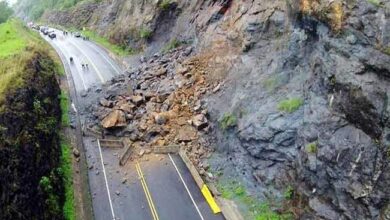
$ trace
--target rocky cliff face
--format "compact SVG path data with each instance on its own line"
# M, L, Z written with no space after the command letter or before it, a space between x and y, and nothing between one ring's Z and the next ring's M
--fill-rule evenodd
M60 169L58 169L61 151L57 132L61 113L58 100L59 88L55 75L54 64L49 57L40 53L35 53L24 67L23 78L23 85L15 89L10 89L6 96L4 103L1 103L0 120L0 219L62 219L62 209L64 192Z
M154 89L152 82L145 86L146 78L138 82L136 76L148 70L148 64L159 64L168 70L168 76L175 81L168 90L173 90L185 84L177 83L175 76L183 74L182 67L190 64L189 72L197 70L197 61L202 60L201 71L208 85L216 85L214 92L192 91L208 112L207 117L213 122L208 133L204 134L218 151L228 155L227 159L211 163L223 166L232 163L238 176L245 181L261 199L271 195L279 197L288 186L292 186L304 207L295 212L297 218L346 219L390 219L390 174L389 170L390 134L390 108L389 104L390 86L390 2L386 0L378 1L333 1L329 0L273 1L252 0L248 1L217 0L211 1L175 1L164 7L160 1L117 1L94 4L84 4L70 11L45 14L47 19L56 23L90 27L109 37L112 41L139 47L144 44L146 55L159 51L171 38L192 44L196 49L195 61L176 56L179 60L172 66L156 58L159 54L139 68L128 72L134 85L133 90L154 90L161 94L161 88ZM140 39L137 34L143 28L148 28L153 34L147 41ZM170 110L169 106L158 111ZM149 70L159 70L153 66ZM180 70L171 73L176 67Z

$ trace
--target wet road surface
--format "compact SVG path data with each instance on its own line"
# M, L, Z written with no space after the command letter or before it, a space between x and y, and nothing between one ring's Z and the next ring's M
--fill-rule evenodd
M147 155L138 161L130 161L124 166L119 166L119 157L124 149L114 149L101 147L97 139L90 137L84 137L84 146L86 153L90 188L95 219L100 220L120 219L125 220L224 220L221 214L214 215L184 163L178 155ZM68 67L66 71L71 73L76 91L79 95L93 86L101 84L122 73L121 69L109 55L106 51L92 42L70 36L63 36L62 32L56 30L57 38L52 40L47 37L43 36L58 52L63 62ZM83 68L81 64L88 64L88 68ZM70 62L70 57L73 57L73 62Z

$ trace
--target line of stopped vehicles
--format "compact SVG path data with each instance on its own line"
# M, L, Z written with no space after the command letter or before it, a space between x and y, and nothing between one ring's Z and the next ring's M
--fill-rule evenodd
M42 34L47 36L52 39L55 39L57 36L54 29L52 29L46 26L34 25L32 25L31 28L36 30L42 33ZM89 37L82 36L79 32L71 32L70 34L77 38L83 38L85 40L89 40ZM63 31L63 35L69 35L69 32L67 31Z

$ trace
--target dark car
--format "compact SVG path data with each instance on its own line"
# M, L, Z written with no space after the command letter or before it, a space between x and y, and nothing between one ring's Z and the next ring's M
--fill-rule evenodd
M77 32L73 35L78 38L82 36L81 35L79 32Z
M48 35L49 33L49 29L48 28L45 28L41 29L41 31L44 35Z
M52 32L51 34L50 32L48 36L52 39L56 38L56 34Z
M38 25L33 25L32 28L38 31L40 30L40 26Z

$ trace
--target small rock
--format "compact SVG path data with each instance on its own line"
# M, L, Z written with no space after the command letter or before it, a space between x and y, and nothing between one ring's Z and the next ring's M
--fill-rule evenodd
M209 178L213 178L213 174L209 172L206 172L206 173Z
M121 194L119 193L121 192L117 191L114 193L118 196Z
M94 167L92 164L87 168L90 170L92 170Z
M145 154L145 150L143 149L141 149L139 153L139 156L143 156Z
M191 53L193 49L193 47L191 46L189 47L187 47L183 53L184 56L189 56Z
M356 36L351 34L352 35L347 36L346 40L349 44L353 45L357 43L357 39Z
M113 103L112 102L107 100L103 98L103 99L100 100L99 103L101 106L106 107L112 108L113 107Z
M205 115L203 114L199 114L195 116L192 119L192 123L198 130L202 130L204 128L208 126L208 121Z
M73 154L76 158L80 157L80 153L78 149L74 148L73 149Z
M143 97L139 95L136 95L131 97L131 101L136 105L138 105L142 104L144 100L143 101Z
M220 90L221 84L220 83L211 91L214 93L218 92Z
M94 173L97 175L99 175L100 172L98 170Z
M184 75L189 72L189 68L187 67L180 67L176 69L176 74L179 74Z
M160 113L161 114L157 113L156 113L154 117L154 119L157 124L162 125L166 123L167 121L167 119L165 115Z
M122 180L122 184L125 184L127 182L127 178L123 178Z
M160 69L153 75L157 76L161 76L166 74L167 73L167 69L163 68L161 69Z

